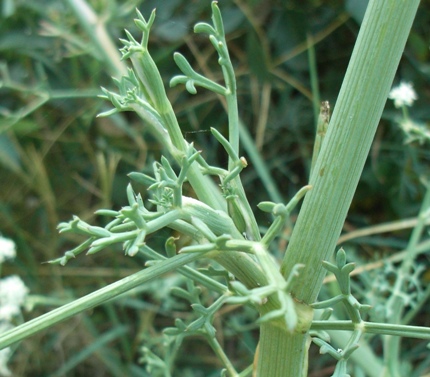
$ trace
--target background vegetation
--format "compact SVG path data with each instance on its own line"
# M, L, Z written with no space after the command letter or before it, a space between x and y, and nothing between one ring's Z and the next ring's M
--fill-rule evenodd
M143 268L143 258L125 258L120 249L76 259L63 268L40 263L59 256L76 243L77 239L58 235L56 225L75 214L87 221L98 222L92 213L99 208L119 208L126 203L127 172L136 171L150 172L153 161L161 156L160 146L145 132L145 126L131 113L104 119L94 117L111 106L98 96L102 86L113 90L112 76L119 76L121 66L93 41L94 32L85 28L80 13L73 10L74 1L37 0L33 2L6 0L2 2L0 32L0 232L17 243L19 258L3 267L3 275L19 274L33 293L34 309L25 315L26 320ZM318 94L334 106L365 9L365 1L344 0L268 1L221 0L220 6L225 22L230 51L238 77L240 115L278 188L275 192L258 175L252 163L243 173L245 188L253 205L279 194L286 203L308 180L315 125L314 96ZM161 328L173 324L173 318L189 316L186 302L169 295L170 288L183 283L180 277L172 275L127 296L70 320L22 343L10 366L16 375L35 376L147 376L139 364L143 343L154 352ZM363 265L393 257L406 246L410 230L381 233L374 225L416 216L425 191L419 177L429 176L430 153L427 145L416 142L404 145L405 137L397 122L402 113L388 102L344 229L346 234L367 226L376 234L342 243L352 259ZM151 52L166 82L179 71L172 59L172 52L181 51L204 74L217 78L218 72L216 58L206 40L191 33L194 22L210 18L210 1L134 1L97 0L89 2L118 49L125 28L138 37L133 21L136 6L146 17L154 7L158 10L150 44ZM201 90L193 98L178 87L168 91L186 138L196 144L210 160L223 164L219 147L208 131L211 126L225 131L226 121L222 106L214 94ZM430 1L422 1L396 80L412 81L419 98L409 113L413 119L429 124L429 78ZM244 367L251 363L257 340L253 310L230 306L220 315L218 335L231 358ZM203 341L193 339L186 342L179 358L178 376L219 376L220 366ZM429 372L430 359L422 341L404 341L405 361L414 366L413 377ZM378 270L368 270L357 279L356 288L362 301L378 306ZM313 356L309 373L316 376L331 375L332 359ZM423 305L416 315L413 324L429 326L429 305ZM423 284L428 284L430 276L428 257L421 257L425 272L420 277ZM161 232L147 241L156 248L164 244L165 237ZM279 250L284 250L291 228L287 228ZM380 340L371 338L370 343L378 350Z

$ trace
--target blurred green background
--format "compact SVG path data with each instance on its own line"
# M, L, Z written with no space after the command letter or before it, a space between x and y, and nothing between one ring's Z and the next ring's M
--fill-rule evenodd
M124 27L139 39L133 20L137 7L146 18L154 7L158 10L150 41L150 50L166 83L179 71L173 62L172 53L180 50L199 71L217 80L222 79L213 48L204 36L193 34L193 23L210 19L210 1L182 0L123 1L109 0L77 1L34 0L2 0L0 21L0 233L17 242L18 258L3 267L3 275L19 274L38 299L32 311L24 314L26 320L143 268L144 259L124 257L121 250L104 251L90 257L81 256L64 267L41 264L60 255L80 241L74 237L57 235L56 225L76 215L87 221L103 224L93 213L100 208L119 208L126 204L127 172L136 171L151 172L151 164L164 152L133 113L124 113L108 118L96 118L97 114L112 107L99 97L101 86L114 90L112 76L119 77L126 63L119 61L120 38L125 38ZM231 56L237 72L240 114L285 202L307 181L315 129L316 104L326 99L334 107L366 6L365 0L263 0L220 0ZM149 345L158 338L161 327L171 325L174 317L188 318L185 303L168 297L169 288L184 281L171 275L125 298L79 316L23 342L10 365L18 376L148 376L138 363L143 338ZM401 114L389 100L345 226L347 231L384 222L416 216L424 190L418 179L429 174L430 151L427 144L404 144L405 136L396 123ZM225 164L225 155L208 131L211 126L226 132L226 116L216 95L200 89L195 97L177 87L168 91L186 139L194 142L211 163ZM419 98L410 111L411 118L427 124L430 118L429 81L430 1L424 0L421 5L395 80L412 82ZM255 314L247 309L228 308L218 320L219 332L227 352L241 368L250 364L256 343L256 330L248 327ZM221 366L203 342L195 339L186 343L177 370L177 376L218 376ZM351 242L349 249L363 261L405 248L409 232L405 231ZM268 198L267 187L251 164L243 173L243 181L252 206ZM329 376L333 361L319 356L311 363L311 376ZM161 231L147 242L159 249L166 238ZM425 305L418 317L418 324L429 324ZM93 17L99 27L92 28L85 23ZM259 214L263 231L269 219ZM279 245L284 248L291 228ZM99 44L104 31L109 38Z

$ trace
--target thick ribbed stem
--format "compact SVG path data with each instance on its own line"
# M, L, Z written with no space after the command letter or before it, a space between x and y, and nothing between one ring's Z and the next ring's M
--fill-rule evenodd
M306 196L291 238L281 269L285 278L289 275L294 265L300 263L305 265L293 287L292 293L295 298L309 304L315 301L326 273L320 261L329 259L334 250L355 191L379 121L414 18L419 4L419 0L371 0L366 13L323 145L310 181L313 188ZM297 377L306 366L307 353L303 347L287 347L284 353L280 352L272 353L263 349L264 345L270 348L271 340L282 337L282 333L271 328L270 324L262 324L261 341L262 346L258 360L258 376L272 376ZM306 334L293 337L286 333L285 337L295 344L305 344ZM285 370L277 369L273 371L274 365L284 366Z

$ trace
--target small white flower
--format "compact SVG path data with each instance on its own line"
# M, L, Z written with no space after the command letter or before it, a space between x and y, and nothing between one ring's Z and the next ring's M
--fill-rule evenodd
M394 87L390 92L388 98L393 100L396 108L399 108L405 106L412 106L413 102L417 99L417 95L413 88L412 83L401 82L399 86Z
M11 240L0 236L0 264L2 264L5 260L10 259L14 259L16 255L16 252L15 243Z
M29 290L22 281L16 274L11 276L7 277L0 280L0 320L10 321L12 317L20 313L20 306L22 306L27 295Z

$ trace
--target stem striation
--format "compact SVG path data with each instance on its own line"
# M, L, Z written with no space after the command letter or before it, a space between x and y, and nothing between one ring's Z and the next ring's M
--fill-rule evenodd
M317 161L310 180L313 188L306 196L281 267L284 277L288 276L295 265L300 264L305 265L299 276L295 279L291 293L298 300L311 305L316 299L321 287L325 274L321 261L329 259L333 253L355 191L375 133L399 62L419 4L419 0L402 1L394 0L371 0L368 6L343 84ZM260 348L257 376L272 376L295 377L300 376L296 368L290 367L276 374L269 373L269 365L284 364L290 366L300 364L305 369L307 354L302 347L297 347L281 354L277 353L271 354ZM269 345L271 338L275 339L283 335L278 330L264 327L271 325L262 324L261 346ZM294 338L296 336L306 339L308 335L291 335L285 332L285 337L299 344L306 344Z

